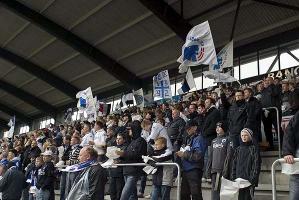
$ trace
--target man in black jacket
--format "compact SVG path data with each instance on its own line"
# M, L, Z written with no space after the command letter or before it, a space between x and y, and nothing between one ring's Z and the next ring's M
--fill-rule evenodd
M3 166L3 163L1 163L2 166L0 167L4 167L8 169L4 174L2 179L0 181L0 192L2 192L2 199L5 200L14 200L20 199L22 194L22 190L26 187L25 177L23 173L17 169L17 168L12 161L7 164L7 166Z
M139 121L135 120L128 126L129 136L131 137L131 141L127 148L123 151L116 151L116 154L120 155L120 156L123 161L123 163L142 163L143 161L142 156L147 154L147 144L145 140L141 137L142 127L141 129L141 124ZM126 166L127 167L123 167L123 172L125 179L125 185L122 192L121 196L121 200L135 199L137 200L137 182L142 172L142 167Z
M82 148L79 155L79 159L80 163L78 164L78 168L82 168L77 176L69 194L68 194L67 200L79 199L97 200L104 200L104 195L105 185L107 181L107 174L105 170L97 161L98 155L97 151L90 146L85 146L87 147ZM84 181L86 177L89 181Z
M279 111L279 124L281 124L281 92L279 86L274 85L274 81L272 77L267 77L265 81L264 82L264 88L261 93L261 103L263 108L274 107L276 107ZM276 111L272 109L270 110L266 110L263 116L262 115L262 119L264 126L264 130L266 137L267 141L268 141L270 146L269 149L274 149L273 142L272 125L273 123L276 133L278 133L277 124L277 120ZM282 130L280 126L280 132L282 135Z
M25 169L30 162L30 158L33 157L34 157L34 158L39 156L41 152L40 148L37 146L37 142L36 140L32 140L31 143L30 147L28 147L26 151L24 153L24 159L22 165L22 169L25 170Z
M231 106L228 114L229 132L229 134L233 142L234 146L234 147L238 147L240 144L240 133L241 131L244 127L247 120L247 115L246 104L244 98L244 93L242 90L238 90L235 94L235 98L236 102Z
M262 108L261 103L254 97L253 96L253 91L251 88L247 88L245 89L244 90L244 96L246 103L247 116L247 120L244 127L251 129L253 132L253 136L255 140L255 142L257 142L261 141L261 126Z
M183 139L182 139L185 129L184 131L185 122L180 116L180 112L178 109L174 108L172 111L172 116L173 120L169 123L167 129L167 133L169 137L174 148L174 150L175 152L179 150L181 144Z
M297 111L297 112L294 116L290 121L286 129L286 133L284 135L283 145L282 148L283 154L285 161L289 164L294 164L294 158L299 158L299 136L298 132L299 128L299 111ZM299 174L295 174L290 176L289 189L289 199L291 200L295 200L299 199Z

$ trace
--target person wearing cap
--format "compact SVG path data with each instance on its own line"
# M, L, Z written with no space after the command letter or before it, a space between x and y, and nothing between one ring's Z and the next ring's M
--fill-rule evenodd
M25 177L23 173L17 169L14 162L9 162L7 163L1 162L0 165L2 169L7 169L3 175L2 174L3 178L0 181L0 192L2 192L2 200L15 200L20 199L22 194L22 190L26 187Z
M230 150L233 146L231 141L227 133L228 128L225 122L221 121L216 124L216 128L217 136L212 142L211 146L211 150L207 170L211 177L212 184L211 195L211 199L214 200L220 200L220 190L221 178L223 174L224 166L225 161L230 158L228 157Z
M46 200L50 199L50 195L54 193L54 169L55 171L54 165L52 161L53 155L52 151L49 151L49 150L42 153L44 163L42 167L38 170L38 176L36 186L37 190L36 195L36 200Z
M176 155L181 158L182 164L182 186L181 199L190 199L191 194L193 200L202 200L203 198L202 196L201 183L203 172L204 161L204 157L206 149L206 143L204 139L201 135L197 133L197 123L191 120L186 124L185 129L188 135L185 140L180 151L176 152Z
M242 141L239 147L235 151L232 163L232 169L231 180L236 180L234 179L240 178L244 179L250 182L250 186L239 190L239 195L238 200L254 200L254 188L258 186L258 180L261 167L260 156L258 147L253 142L253 131L245 127L241 132L241 139Z

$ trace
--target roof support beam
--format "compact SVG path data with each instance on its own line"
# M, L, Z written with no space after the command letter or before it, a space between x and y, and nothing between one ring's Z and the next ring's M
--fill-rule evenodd
M233 39L235 30L238 17L241 3L242 0L238 0L237 5L237 7L234 18L232 29L230 37L230 41L231 40Z
M143 5L151 11L162 21L170 28L184 41L188 33L192 27L188 22L188 21L183 19L172 7L162 0L139 0Z
M142 81L134 74L128 70L123 66L119 63L102 52L81 38L59 25L35 11L29 8L15 0L0 0L0 3L5 7L16 14L26 19L32 23L38 26L50 34L51 34L85 56L95 63L100 67L122 82L126 87L131 88L140 88Z
M9 83L2 80L0 80L0 89L2 89L7 92L16 97L35 107L40 110L47 113L48 114L52 114L56 112L56 108L46 102L21 89L16 87L13 85Z
M278 7L282 8L291 9L289 10L299 11L299 7L294 5L285 4L285 3L278 2L271 0L252 0L256 2L265 4Z
M75 99L75 96L79 90L79 89L67 82L48 71L37 65L3 48L0 48L0 57L12 63L21 68L29 73L46 82L47 83L73 99Z
M22 114L21 112L17 111L16 110L9 107L8 106L1 103L0 104L0 110L5 113L6 113L11 116L16 116L16 120L22 121L23 122L29 125L31 124L32 120L32 119Z

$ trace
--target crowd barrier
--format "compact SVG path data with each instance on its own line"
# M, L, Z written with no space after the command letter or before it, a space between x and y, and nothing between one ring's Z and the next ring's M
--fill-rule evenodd
M177 196L177 200L180 200L181 186L181 173L180 166L176 163L155 163L157 167L158 166L173 166L177 168L178 169L177 180L177 190L176 194ZM126 164L114 164L111 166L118 166L122 167L127 166L150 166L149 164L143 163L128 163Z
M279 112L278 108L274 107L266 107L268 108L263 108L263 110L275 110L276 112L277 129L278 147L279 153L279 158L281 158L281 145L280 130L280 126L281 128L279 117Z
M276 187L276 173L275 169L278 163L281 164L281 163L285 163L285 160L282 158L275 160L272 165L271 169L272 183L272 198L273 200L277 200ZM299 158L294 158L295 162L299 162Z

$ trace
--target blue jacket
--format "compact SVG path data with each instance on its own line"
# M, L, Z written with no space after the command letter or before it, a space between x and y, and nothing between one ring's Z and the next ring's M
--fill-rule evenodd
M204 163L204 158L205 152L207 147L205 139L200 135L194 135L192 136L187 138L184 145L185 151L182 158L182 165L183 171L189 171L193 169L203 169Z

